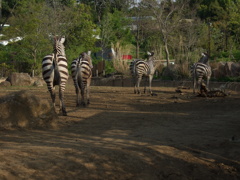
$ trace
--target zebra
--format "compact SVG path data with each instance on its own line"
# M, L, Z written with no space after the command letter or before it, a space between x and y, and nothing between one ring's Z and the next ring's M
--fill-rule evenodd
M43 78L46 83L51 96L52 101L54 109L55 109L55 86L58 85L59 87L60 110L62 113L63 116L67 116L67 114L64 101L64 92L66 83L68 79L69 74L68 71L68 66L67 59L65 53L64 47L65 37L55 37L54 40L54 44L53 49L54 49L53 53L48 55L43 58L42 63L42 74Z
M208 58L208 54L207 53L203 53L201 54L202 56L198 62L201 63L209 65Z
M203 79L206 78L207 84L207 88L209 88L209 81L211 77L212 72L208 61L208 57L206 53L202 53L202 57L197 63L193 64L191 68L191 72L193 79L193 92L195 95L195 90L196 88L199 89L201 84L202 84Z
M89 95L90 85L91 83L92 71L91 69L93 68L92 61L90 55L90 51L88 54L84 52L80 54L80 55L78 58L73 60L71 64L71 68L72 76L76 92L77 97L76 102L76 106L80 106L80 99L79 94L81 89L81 105L86 106L85 100L84 95L85 97L85 90L86 92L87 100L87 104L90 104Z
M134 91L135 95L136 93L140 94L141 93L139 88L140 84L141 81L143 76L144 76L148 77L149 81L149 92L152 96L153 94L151 89L151 85L153 77L155 70L155 58L153 57L154 53L155 52L150 52L152 53L148 53L149 56L147 61L146 61L139 59L133 60L130 64L130 69L133 79L134 87ZM145 82L144 93L146 92L146 86L147 78Z

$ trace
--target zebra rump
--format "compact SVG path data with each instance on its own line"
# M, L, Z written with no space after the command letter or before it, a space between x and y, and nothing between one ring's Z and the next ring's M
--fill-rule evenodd
M79 58L73 60L71 66L71 68L72 76L76 92L77 97L76 104L78 107L80 104L84 106L87 104L90 104L89 94L89 90L91 81L92 73L92 61L90 55L89 56L86 52L80 54ZM88 103L85 103L85 92L86 90L87 102ZM79 94L81 91L81 104Z
M197 88L198 90L200 86L201 85L204 78L206 79L207 83L207 89L209 86L209 81L211 77L212 72L211 71L211 67L209 65L202 63L198 63L200 62L196 63L192 66L191 71L193 78L193 93L195 93L195 89Z

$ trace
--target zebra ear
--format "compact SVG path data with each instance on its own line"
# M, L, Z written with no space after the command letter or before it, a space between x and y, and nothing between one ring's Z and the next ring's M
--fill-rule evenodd
M87 55L88 54L89 57L91 55L91 51L88 51Z
M150 55L152 54L148 51L147 54Z
M60 42L63 44L65 41L65 36L63 36L62 38L61 36Z

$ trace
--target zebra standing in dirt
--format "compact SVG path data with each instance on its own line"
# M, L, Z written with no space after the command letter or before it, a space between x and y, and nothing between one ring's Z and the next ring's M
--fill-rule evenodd
M72 78L73 78L75 88L77 97L76 104L76 106L80 106L80 99L79 94L81 90L81 105L86 106L85 99L85 90L86 92L87 100L87 104L90 104L89 95L92 73L92 71L91 69L93 68L92 61L90 55L90 51L88 54L84 52L80 54L79 58L73 60L72 64L71 65Z
M193 79L193 92L195 95L195 90L196 88L199 89L201 84L202 84L203 79L206 78L207 82L207 88L209 88L209 81L211 77L212 72L208 60L208 55L206 53L202 53L202 56L200 60L191 67L191 72Z
M53 49L54 49L53 53L44 57L42 61L42 72L43 78L46 83L51 96L54 108L55 108L55 85L59 85L59 92L60 106L60 110L62 113L62 115L66 116L67 114L64 101L64 92L66 83L68 79L69 74L68 73L68 66L63 43L65 42L65 37L55 37L54 40L54 45Z
M143 76L147 76L149 80L149 92L152 96L153 94L151 89L151 85L153 77L155 70L155 60L153 56L155 54L152 52L147 54L149 55L147 62L143 60L137 59L131 62L130 66L130 70L133 78L134 87L134 91L135 95L136 93L140 94L141 93L139 88L140 84L141 81ZM145 82L144 93L146 92L146 86L147 78Z

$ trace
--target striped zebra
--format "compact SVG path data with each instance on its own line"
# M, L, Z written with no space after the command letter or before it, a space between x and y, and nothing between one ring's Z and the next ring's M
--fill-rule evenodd
M207 88L209 88L209 82L212 73L211 68L208 62L208 56L204 53L203 52L202 57L197 63L193 64L191 68L191 72L193 79L193 92L195 95L195 89L197 88L199 91L200 86L203 82L203 79L206 79L207 83Z
M80 106L80 99L79 94L81 90L81 105L86 106L85 99L85 90L86 92L87 104L90 104L89 95L90 86L92 74L92 61L89 52L88 54L84 52L80 54L79 58L73 60L71 66L71 68L72 76L76 92L77 98L76 102L76 106Z
M65 37L55 37L54 40L54 44L53 49L54 49L53 53L44 57L42 61L42 72L43 78L46 83L51 96L54 108L55 110L55 86L58 85L59 87L60 110L61 113L62 111L62 115L66 116L67 114L64 101L64 92L66 83L68 79L69 74L68 73L68 66L63 43L65 42Z
M153 77L155 70L155 60L153 56L155 54L152 52L153 53L148 53L149 56L147 61L141 60L142 59L137 59L131 62L130 65L130 69L133 79L134 87L134 91L135 95L136 93L140 94L141 93L139 88L140 84L141 81L143 76L144 76L148 77L149 83L149 92L152 96L153 94L151 89L151 85ZM144 94L146 91L146 86L147 78L146 78L144 90Z

